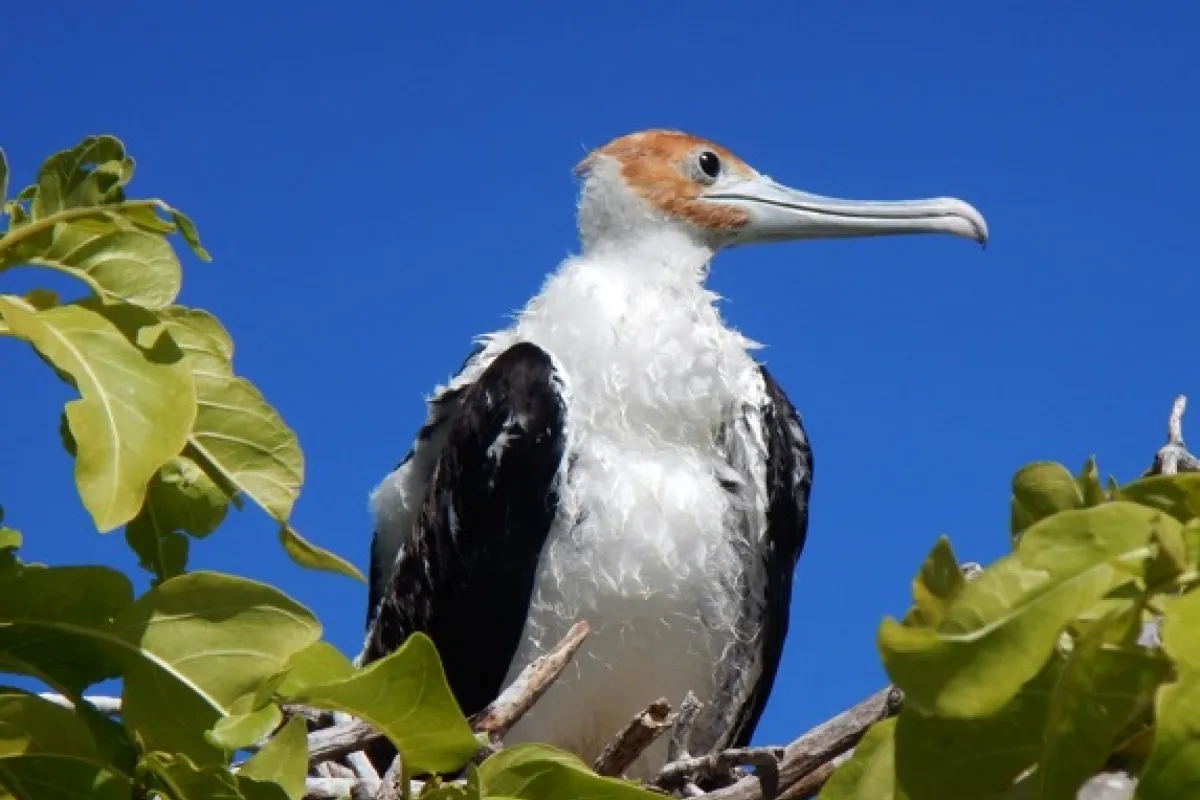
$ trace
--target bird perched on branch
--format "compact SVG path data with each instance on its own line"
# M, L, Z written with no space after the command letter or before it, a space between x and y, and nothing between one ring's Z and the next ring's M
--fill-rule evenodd
M450 685L465 714L482 710L523 667L557 643L577 620L587 620L592 630L570 668L506 737L506 743L540 740L572 751L589 763L634 714L661 696L676 706L690 689L704 705L692 729L688 750L694 755L749 742L771 691L787 631L793 571L806 537L813 458L800 416L770 373L750 355L757 345L723 322L705 282L713 255L730 246L801 239L939 233L986 242L987 224L975 208L955 198L867 203L819 196L782 186L711 141L675 131L651 130L618 138L588 155L575 170L583 182L577 213L582 253L563 262L506 330L486 335L456 375L427 401L428 417L404 461L378 485L371 498L374 523L366 642L359 659L365 664L394 650L415 630L429 634L440 652ZM630 776L652 777L666 760L663 737L635 763Z

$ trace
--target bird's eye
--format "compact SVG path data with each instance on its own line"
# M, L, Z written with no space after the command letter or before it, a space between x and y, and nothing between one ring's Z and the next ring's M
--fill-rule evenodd
M716 154L710 151L704 151L699 154L697 163L702 173L710 179L715 179L719 176L721 169L721 164L720 160Z

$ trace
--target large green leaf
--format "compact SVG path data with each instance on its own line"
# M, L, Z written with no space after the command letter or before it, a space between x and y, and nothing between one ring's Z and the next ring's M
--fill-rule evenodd
M252 712L262 684L282 671L293 654L320 638L320 626L308 611L272 587L246 579L206 572L195 572L167 580L141 597L115 621L115 629L135 656L126 658L122 713L126 723L149 748L184 754L201 765L219 762L223 755L204 735L222 716Z
M1136 637L1141 618L1139 605L1130 603L1126 612L1113 614L1089 628L1076 643L1058 674L1051 690L1044 729L1041 754L1032 797L1041 800L1074 798L1085 781L1101 769L1107 760L1119 735L1136 716L1148 706L1154 691L1170 672L1171 664L1160 654L1136 647Z
M119 674L119 663L104 640L110 635L112 620L134 602L130 581L121 572L98 566L68 566L47 568L39 565L25 565L0 573L0 670L26 674L41 678L74 695L90 685Z
M1042 744L1043 728L1051 692L1059 664L1052 660L1036 678L1023 686L1011 700L994 714L973 719L956 719L926 715L906 704L899 716L895 731L896 782L908 800L991 800L1037 761Z
M364 720L386 735L396 747L411 772L448 772L460 768L475 752L479 746L448 685L434 645L424 634L416 633L394 652L349 676L326 683L305 686L286 697L291 701L349 713Z
M573 755L546 745L534 744L521 744L501 751L484 761L477 771L483 798L505 797L520 800L559 800L563 798L585 798L589 800L661 800L662 796L629 781L599 776Z
M186 353L197 389L198 412L190 438L189 452L229 496L246 495L280 523L279 538L286 552L301 566L335 572L362 580L361 572L340 557L303 539L287 522L303 481L304 461L294 433L251 383L235 375L232 367L233 345L221 324L209 313L177 306L167 310L167 319L173 336Z
M306 723L302 717L294 716L255 755L242 765L240 775L278 784L286 793L290 800L301 800L305 792L306 784L305 778L308 766L307 739Z
M905 624L887 618L879 630L879 643L889 676L906 694L906 705L928 714L954 717L990 714L1003 706L1045 665L1063 629L1115 589L1134 580L1154 550L1150 544L1155 526L1171 527L1179 523L1153 510L1133 503L1112 502L1090 509L1060 512L1028 527L1016 552L996 562L956 595L937 625L921 625L910 616Z
M70 709L28 693L7 689L0 691L0 786L18 800L128 800L133 786L132 777L121 771L105 757L104 748L96 743L92 729Z
M1080 486L1068 470L1060 464L1049 462L1035 462L1019 470L1012 479L1011 519L1011 532L1015 538L1033 524L1060 511L1076 509L1084 507L1084 498Z
M895 776L894 732L897 720L892 718L875 723L866 733L856 746L850 760L835 771L820 792L819 800L898 800L905 796L897 791Z
M183 448L196 413L194 385L182 353L153 314L132 305L103 305L93 300L35 312L12 296L0 296L0 310L13 333L34 345L38 353L72 381L82 396L66 405L66 415L76 447L75 478L84 504L101 532L130 521L141 508L150 478Z

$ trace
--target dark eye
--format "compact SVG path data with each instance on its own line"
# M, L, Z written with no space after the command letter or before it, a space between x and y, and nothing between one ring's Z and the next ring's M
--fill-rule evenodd
M703 151L698 158L698 165L701 171L707 176L714 179L720 174L721 166L720 160L716 154L710 151Z

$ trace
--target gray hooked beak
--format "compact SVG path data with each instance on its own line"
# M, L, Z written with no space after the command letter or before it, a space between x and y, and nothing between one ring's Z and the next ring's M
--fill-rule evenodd
M987 223L979 211L964 201L953 198L939 198L897 201L862 201L825 197L786 187L765 176L759 175L752 178L738 178L719 182L700 196L702 200L740 209L748 215L748 222L734 233L732 245L791 240L931 233L939 233L965 237L985 245L988 237Z

